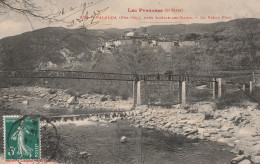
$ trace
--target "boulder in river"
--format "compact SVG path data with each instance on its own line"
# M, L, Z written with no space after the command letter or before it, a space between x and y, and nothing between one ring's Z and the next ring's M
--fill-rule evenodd
M251 164L251 161L247 159L244 159L244 160L238 163L239 164Z
M29 101L27 99L26 101L22 101L22 104L27 105L29 105Z
M163 126L166 128L170 128L172 124L173 123L169 122Z
M3 96L3 99L8 99L10 97L6 96Z
M84 152L80 152L79 154L81 158L88 158L88 156L92 155L87 152L83 151Z
M246 160L246 155L242 155L238 156L234 158L231 160L231 164L236 164L244 160L245 158Z
M260 162L260 156L253 156L252 159L253 162L257 164L259 164Z
M231 138L233 135L230 133L226 131L227 132L222 132L221 135L221 137L226 138Z
M118 120L122 118L115 117L116 118L114 118L108 122L112 123L116 123L117 121Z
M42 107L47 110L48 110L52 107L48 104L47 104Z
M254 127L246 126L248 127L244 127L239 130L239 134L243 136L255 136L256 134L256 129Z
M77 97L74 96L70 97L67 101L68 104L74 104L76 102L76 98Z
M210 137L211 136L210 133L203 133L203 136L206 137Z
M260 156L260 144L257 144L252 147L252 148L254 152L254 155Z
M123 136L120 138L120 142L123 143L127 143L129 139L125 136Z
M99 121L99 118L97 116L93 116L89 118L90 120L95 122Z

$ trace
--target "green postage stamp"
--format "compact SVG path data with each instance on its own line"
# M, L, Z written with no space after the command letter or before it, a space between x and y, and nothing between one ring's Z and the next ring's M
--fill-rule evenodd
M27 117L15 116L4 116L4 142L5 160L29 160L40 159L41 154L40 143L40 119L38 118Z

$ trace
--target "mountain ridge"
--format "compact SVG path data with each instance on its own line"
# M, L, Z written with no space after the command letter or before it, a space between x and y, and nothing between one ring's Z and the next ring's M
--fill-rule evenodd
M33 69L46 66L47 65L59 66L67 64L69 69L73 65L81 63L88 63L85 65L92 65L95 60L95 53L93 53L97 48L105 44L106 41L123 35L125 31L133 30L129 28L125 29L118 29L114 28L108 29L99 29L91 30L93 29L82 30L68 29L61 27L48 27L21 34L0 39L0 67L7 69L9 68L20 69ZM202 24L198 23L186 25L187 24L173 25L154 25L146 27L148 33L152 35L157 35L161 34L170 36L171 39L181 38L183 35L191 33L208 34L229 35L235 26L236 20L233 20L228 22L220 22L209 24ZM246 20L260 22L260 19L250 18ZM140 31L142 27L134 30Z

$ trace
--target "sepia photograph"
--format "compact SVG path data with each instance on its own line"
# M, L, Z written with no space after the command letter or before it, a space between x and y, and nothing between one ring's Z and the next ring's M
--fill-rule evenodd
M109 0L0 0L0 164L152 164L260 164L260 0L254 0Z

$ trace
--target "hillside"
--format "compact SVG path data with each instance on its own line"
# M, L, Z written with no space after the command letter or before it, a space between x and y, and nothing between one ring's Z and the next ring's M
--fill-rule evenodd
M96 48L104 44L105 41L115 37L114 35L105 34L101 34L97 31L73 30L62 28L56 28L51 27L24 33L20 35L4 38L0 40L0 46L1 58L2 64L4 64L6 68L21 69L30 69L40 65L38 64L45 64L49 62L59 65L65 63L70 63L75 62L81 60L89 60L91 57L92 51L96 50Z
M151 34L152 35L164 34L169 35L181 34L196 33L208 33L217 31L222 30L228 28L234 27L236 23L236 20L232 20L228 22L220 22L208 24L200 24L196 23L192 24L186 24L166 25L152 25L147 27L147 32ZM113 28L109 29L105 29L104 31L108 33L121 34L123 34L123 32L128 30L132 30L131 28L125 29L120 29ZM246 20L253 21L260 21L259 19L251 18L250 18ZM135 29L140 32L141 28L140 28Z
M114 28L101 30L73 30L60 27L50 27L28 32L27 32L20 35L4 38L0 40L0 67L7 69L26 69L59 67L63 65L63 68L71 69L74 65L83 65L91 70L91 65L101 63L95 63L94 58L96 54L92 52L98 47L104 44L107 40L123 35L124 32L133 29L118 29ZM153 35L163 34L172 39L184 38L187 34L196 33L205 36L214 34L219 36L223 36L227 37L232 34L236 22L234 21L222 22L210 24L195 24L185 25L181 24L177 25L154 25L147 27L147 32ZM255 21L260 22L260 19L246 19L249 21ZM139 27L137 31L142 30Z

